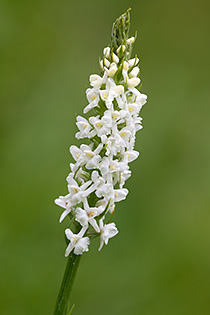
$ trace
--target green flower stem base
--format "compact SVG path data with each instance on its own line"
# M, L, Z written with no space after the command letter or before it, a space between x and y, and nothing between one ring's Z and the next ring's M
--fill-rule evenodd
M70 310L68 308L71 290L73 285L74 281L78 268L81 256L82 255L76 255L72 252L71 252L68 258L68 260L66 268L61 286L57 300L55 309L54 314L55 315L68 315L68 313L66 313Z

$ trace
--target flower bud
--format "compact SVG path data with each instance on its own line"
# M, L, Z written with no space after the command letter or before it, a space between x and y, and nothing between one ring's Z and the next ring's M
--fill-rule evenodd
M99 63L101 70L104 70L103 61L104 60L100 60Z
M106 58L110 58L110 47L105 47L103 51L103 53Z
M137 86L140 82L140 79L137 77L133 77L135 78L128 79L127 82L129 88L133 88Z
M129 72L129 76L130 78L137 77L138 74L140 69L138 67L134 67L130 73Z
M102 79L99 75L95 74L91 74L93 75L90 75L89 80L90 80L90 84L94 87L100 87L102 83Z
M119 46L116 52L117 52L117 55L122 49L122 52L124 52L126 48L125 45L120 45L122 46Z
M115 63L112 63L110 69L108 71L109 76L112 77L113 77L117 70L118 69Z
M112 55L113 60L117 65L119 61L119 60L118 56L114 53Z
M107 68L109 68L110 64L111 63L107 60L109 59L104 58L104 63Z
M133 37L131 37L126 40L128 41L126 41L128 45L133 44L135 42L135 38Z
M128 62L124 61L123 64L123 69L127 71L129 67L129 66Z
M135 58L131 59L128 61L129 67L131 67L138 64L139 60L139 58Z
M116 86L114 89L115 91L118 95L119 96L124 93L124 86L120 85Z

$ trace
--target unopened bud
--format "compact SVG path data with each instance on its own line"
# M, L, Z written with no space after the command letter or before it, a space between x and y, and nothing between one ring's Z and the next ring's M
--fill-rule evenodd
M107 60L109 59L104 58L104 63L107 68L109 68L110 64L111 63Z
M99 63L101 70L104 70L103 61L104 60L100 60Z
M138 67L134 67L130 73L129 72L129 76L130 78L137 77L138 74L140 69Z
M139 58L135 58L131 59L128 61L129 67L131 67L138 64L139 60Z
M140 82L140 79L137 77L133 77L135 78L128 79L127 82L129 88L133 88L137 86Z
M129 66L128 63L129 62L124 61L123 64L123 69L127 71Z
M118 56L114 53L113 52L112 58L113 56L113 60L117 65L119 61L119 60Z
M115 90L115 91L118 95L119 96L124 93L124 86L120 85L118 85L114 88Z
M126 41L128 45L133 44L135 42L135 38L133 37L131 37L126 40L128 41Z
M122 46L119 46L116 52L117 52L117 55L122 49L122 52L124 52L126 48L125 45L120 45Z
M115 63L112 63L110 69L108 71L109 76L112 77L113 77L117 70L118 69Z
M110 47L105 47L103 51L103 53L106 58L110 58Z
M101 85L103 81L102 79L99 75L95 74L91 74L89 78L91 86L96 87L96 88L101 86Z

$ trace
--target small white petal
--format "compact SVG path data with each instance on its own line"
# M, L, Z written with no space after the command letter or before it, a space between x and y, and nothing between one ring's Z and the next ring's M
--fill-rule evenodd
M127 159L128 157L128 162L131 162L138 158L139 154L139 152L134 150L128 151L130 150L126 151Z
M100 230L97 223L95 219L90 219L89 222L93 227L98 234L100 231Z
M66 249L65 253L65 257L67 257L73 249L74 247L72 243L69 243L69 244Z
M107 246L109 238L111 238L115 236L118 232L118 230L115 224L116 223L111 223L103 226L103 221L99 220L102 222L99 222L100 226L101 233L100 240L99 252L103 246L104 242Z
M74 235L70 229L66 229L65 231L66 237L70 240L73 236L74 238Z
M64 219L71 211L71 209L67 210L65 210L61 215L59 221L60 224Z
M128 195L128 190L125 188L121 188L123 189L115 189L114 192L114 201L117 202L121 201L122 200L126 199L127 193Z
M85 210L82 209L78 207L76 210L76 216L75 220L79 222L82 226L84 226L88 225L88 216Z

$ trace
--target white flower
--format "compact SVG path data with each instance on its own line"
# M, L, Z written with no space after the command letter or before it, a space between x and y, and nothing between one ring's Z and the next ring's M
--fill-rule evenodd
M131 162L138 158L139 154L139 152L134 150L129 150L125 152L124 157L128 162Z
M126 181L131 175L131 171L130 170L126 170L122 172L121 171L120 182L120 186L119 184L120 188L121 189L122 189Z
M90 177L90 176L89 172L86 171L82 168L84 167L81 167L76 171L75 178L78 182L80 186L86 182Z
M84 108L83 112L86 113L90 110L94 108L98 105L99 99L99 89L93 88L92 89L88 88L86 91L86 95L89 102L89 104Z
M93 75L90 75L90 82L91 86L96 87L94 88L99 88L104 82L103 77L102 79L99 75L95 74L91 74Z
M127 126L123 128L122 128L119 133L120 137L123 139L125 147L127 148L129 145L129 141L131 136L131 132Z
M126 199L127 193L128 195L128 190L126 188L122 188L120 189L115 189L113 190L114 198L114 202L118 202Z
M98 168L99 164L99 163L101 160L101 156L99 154L102 148L103 148L103 144L99 144L99 146L93 151L89 149L90 150L84 150L84 154L85 154L87 158L87 162L85 167L88 169L93 169Z
M94 187L90 184L93 182L90 180L84 183L83 185L79 186L75 180L73 179L71 173L67 178L69 194L70 194L70 200L73 206L79 203L84 200L85 197L89 195L93 190L94 192Z
M135 88L130 88L128 89L130 90L125 93L126 94L126 98L129 99L129 103L126 105L131 106L135 103L138 107L140 109L136 112L139 112L144 104L146 103L147 99L147 95L141 93Z
M66 249L65 253L65 257L67 257L74 248L74 254L79 255L83 254L83 252L87 252L89 250L88 247L90 241L88 237L83 237L87 229L86 227L83 227L79 233L78 234L74 234L70 229L66 229L65 232L66 236L70 241L70 242Z
M106 90L100 90L99 94L100 94L101 99L106 102L108 100L109 94L109 90L108 89Z
M59 221L60 222L62 222L65 217L71 212L73 204L72 206L72 204L70 200L70 194L69 194L65 196L59 196L59 198L55 199L55 205L56 203L59 207L60 206L66 210L61 214Z
M106 246L108 244L108 240L113 237L118 233L117 227L116 227L115 223L112 223L103 225L103 221L101 220L99 221L100 227L100 234L101 232L100 239L100 244L99 251L101 250L105 242Z
M112 103L114 99L116 99L118 103L118 104L120 107L122 103L121 96L123 95L124 91L124 86L122 85L116 85L113 79L109 78L108 77L106 84L106 89L104 90L100 90L100 93L99 91L102 100L105 102L106 106L108 109L113 108L113 104Z
M113 87L112 92L113 90L113 96L114 94L116 98L124 93L124 86L120 85L115 85L117 86Z
M114 189L112 183L101 183L96 189L96 194L98 198L104 197L104 198L107 202L110 201L110 204L117 202L119 202L125 199L128 193L128 191L126 188Z
M104 121L98 118L100 117L98 116L94 117L90 117L89 120L90 122L94 127L98 136L101 137L102 135L106 135L110 134L111 130L110 129L106 124L106 123L102 122Z
M116 111L118 110L109 109L104 112L104 115L101 120L102 120L103 124L108 128L109 128L110 132L108 133L115 133L118 129L117 130L117 125L118 125L125 122L126 111L124 110ZM107 139L107 138L102 142L105 143Z
M117 160L113 160L111 156L111 154L109 157L105 156L104 158L103 156L102 162L100 164L99 168L103 176L107 175L107 174L115 172L119 170L119 162Z
M96 217L101 214L104 210L104 208L103 206L95 207L89 207L87 200L86 198L84 201L84 209L83 209L79 207L76 210L76 221L77 221L83 226L88 226L90 223L95 230L95 231L99 233L100 231L99 227L95 218Z
M109 138L108 137L105 143L106 149L106 155L109 156L110 154L115 156L118 153L124 153L125 149L125 144L124 140L120 136L118 132L114 132Z
M113 185L108 183L105 183L105 181L103 182L101 182L96 189L96 193L95 191L97 197L99 198L104 197L105 200L108 201L109 201L111 195L112 196Z
M70 148L70 152L72 155L76 162L72 167L73 171L75 171L79 168L78 167L82 166L86 164L86 168L88 169L92 169L97 168L99 163L101 160L101 158L99 154L103 147L103 144L99 144L97 148L93 151L92 150L90 146L82 144L80 147L80 149L74 145L73 144Z
M77 132L75 136L76 136L77 139L83 138L87 137L90 138L94 137L96 133L95 132L93 129L91 133L92 126L91 128L91 126L87 120L87 119L84 118L80 116L77 116L77 122L76 124L79 130L79 132Z
M139 94L138 94L136 99L136 103L140 105L140 109L141 109L143 105L147 102L147 95L143 94L139 92Z
M142 121L142 118L140 117L134 117L133 120L133 125L130 127L133 128L133 131L136 132L144 127L141 125ZM134 125L134 129L133 127Z

